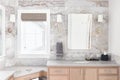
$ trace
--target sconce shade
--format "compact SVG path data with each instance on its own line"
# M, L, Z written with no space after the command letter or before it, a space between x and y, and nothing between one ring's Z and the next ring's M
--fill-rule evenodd
M57 22L62 22L62 15L58 14L57 17Z
M10 14L10 22L15 22L15 15L14 14Z
M98 22L103 22L103 15L98 15Z

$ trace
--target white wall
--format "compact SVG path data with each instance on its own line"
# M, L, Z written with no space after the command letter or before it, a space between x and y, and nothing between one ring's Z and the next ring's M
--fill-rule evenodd
M109 22L109 50L110 52L116 54L114 55L119 55L120 57L120 0L109 0L109 19L110 17Z

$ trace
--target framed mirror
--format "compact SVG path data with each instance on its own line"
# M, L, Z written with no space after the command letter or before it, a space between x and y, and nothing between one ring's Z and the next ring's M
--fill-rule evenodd
M92 14L69 14L68 17L68 48L71 49L90 49L91 47L91 36L92 22Z
M0 5L0 57L4 56L5 54L5 8L4 7Z

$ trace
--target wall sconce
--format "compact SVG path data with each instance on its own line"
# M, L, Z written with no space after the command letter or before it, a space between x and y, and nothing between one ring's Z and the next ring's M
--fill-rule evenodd
M103 22L104 20L104 19L103 15L98 15L98 22Z
M15 22L16 18L15 20L15 15L14 14L10 14L10 22Z
M57 14L57 22L62 22L62 15L61 14Z

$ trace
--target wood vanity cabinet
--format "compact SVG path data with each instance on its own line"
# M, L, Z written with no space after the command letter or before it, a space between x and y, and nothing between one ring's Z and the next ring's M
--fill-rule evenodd
M109 67L64 67L66 68L62 67L48 67L48 80L119 80L119 74L120 76L119 71L120 69L117 67L111 67L107 66Z
M119 68L119 80L120 80L120 66Z
M81 68L70 68L70 80L83 80L83 69Z
M70 68L70 80L97 80L97 68Z
M47 72L45 71L41 71L39 72L33 73L24 75L24 76L17 77L13 80L31 80L35 78L38 78L42 76L47 76Z
M99 68L98 71L99 80L118 80L119 78L119 72L118 67L107 67L103 68Z
M37 73L30 74L23 76L14 78L16 79L14 80L31 80L32 79L37 78L41 75L40 74L38 71Z
M52 67L48 68L48 80L69 80L69 68L63 67Z
M8 80L14 80L14 76L12 76L14 75L10 76Z
M97 68L84 68L84 80L97 80L98 79L97 76L98 78L97 73Z

